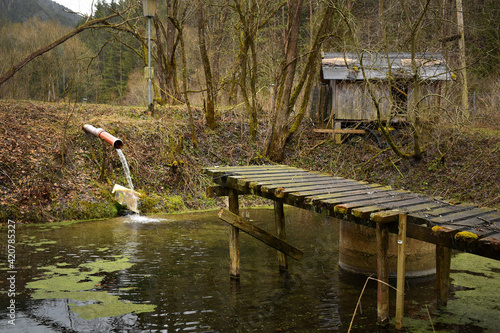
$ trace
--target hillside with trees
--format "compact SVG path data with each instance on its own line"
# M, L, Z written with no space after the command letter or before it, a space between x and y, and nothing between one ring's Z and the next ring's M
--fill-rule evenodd
M44 154L22 161L40 167L23 170L30 175L30 184L46 184L37 192L23 193L27 180L14 167L18 162L3 155L0 161L1 191L11 194L2 204L8 205L20 200L40 200L40 207L46 207L63 197L65 203L80 195L89 203L99 202L99 191L90 193L76 189L89 188L81 183L61 189L61 184L79 168L103 190L119 176L110 151L84 142L80 127L82 121L110 129L131 145L133 173L146 193L165 203L151 207L166 207L164 196L179 195L189 208L205 207L211 203L200 192L204 179L193 176L206 164L286 163L354 178L381 182L404 188L496 206L499 202L500 194L492 179L498 179L498 168L492 167L485 173L474 171L480 161L490 165L490 156L498 156L497 141L500 117L498 112L500 84L500 2L492 0L476 0L463 3L463 26L459 9L460 0L267 1L251 0L159 0L156 15L152 20L152 53L154 72L154 110L148 110L144 69L147 65L147 24L140 2L120 0L108 4L97 0L93 16L81 19L76 28L36 17L2 22L0 26L0 77L6 78L0 85L2 124L2 149L19 148L19 157L28 158L31 151L44 150ZM417 103L402 136L395 135L380 124L375 125L384 143L382 148L364 142L355 145L351 137L342 137L348 146L334 146L331 137L311 132L317 126L310 106L315 87L320 85L321 53L331 51L364 54L398 52L443 54L453 79L439 95L441 106L427 119L420 118L423 103ZM8 123L15 123L18 137L35 136L32 126L40 126L41 134L50 129L46 144L51 150L8 138ZM69 218L58 214L30 217L20 210L25 203L11 215L33 220ZM466 182L446 190L447 172ZM468 161L467 167L459 163L465 153L488 158ZM473 183L481 188L476 194L464 191ZM422 84L418 75L412 75L412 85ZM78 136L78 144L72 143L71 136ZM427 98L422 95L412 97L418 101ZM377 83L365 80L366 88ZM112 200L107 192L102 197ZM488 198L487 188L493 191Z
M75 13L73 13L68 9L51 0L25 0L21 1L11 0L0 0L0 21L12 23L22 23L28 21L33 18L37 18L43 21L56 21L65 26L74 26L81 20L81 16Z

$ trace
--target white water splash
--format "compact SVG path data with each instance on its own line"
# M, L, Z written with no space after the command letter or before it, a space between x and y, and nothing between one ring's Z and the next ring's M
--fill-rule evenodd
M137 215L131 215L126 217L125 222L140 223L148 223L165 221L165 219L154 218L145 216Z
M123 153L121 149L116 149L116 151L118 155L123 166L124 172L127 180L131 198L133 198L130 209L133 211L138 211L137 206L138 202L137 197L134 192L134 187L132 181L128 164L124 154Z

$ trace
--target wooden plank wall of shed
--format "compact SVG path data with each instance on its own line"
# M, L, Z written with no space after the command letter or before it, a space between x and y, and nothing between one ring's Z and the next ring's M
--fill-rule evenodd
M377 115L375 107L369 94L365 87L364 81L337 81L331 80L333 99L331 113L335 115L335 119L342 120L362 120L373 121L377 119ZM377 99L381 102L382 119L387 119L390 112L390 93L387 83L380 82L376 84L375 92Z
M333 128L333 120L375 121L377 118L376 109L363 81L339 81L331 80L329 86L321 85L318 89L317 93L319 93L313 106L315 110L311 113L318 117L318 122ZM431 81L420 86L420 93L421 97L428 96L420 100L420 118L423 120L431 120L439 114L439 109L441 105L441 99L440 95L442 82L438 81ZM391 98L389 85L386 82L380 81L375 84L375 94L381 105L382 116L382 120L387 120L391 111ZM413 92L413 87L410 83L408 87L407 108L411 119L415 103Z

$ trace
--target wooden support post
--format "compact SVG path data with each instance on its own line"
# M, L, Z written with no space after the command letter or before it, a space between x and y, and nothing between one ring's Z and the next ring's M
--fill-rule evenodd
M386 325L389 321L389 287L388 260L387 256L388 246L388 223L378 222L376 224L377 257L378 288L377 291L377 320L380 325Z
M231 279L239 280L240 276L240 266L239 235L239 229L231 225L229 226L230 238L229 242L230 262L230 273ZM233 214L239 215L239 209L238 194L237 190L231 189L229 192L229 209Z
M436 245L436 283L437 301L438 305L447 305L447 303L449 292L449 279L450 275L451 259L452 249L440 245Z
M407 215L403 213L399 215L398 241L397 239L398 246L397 269L397 287L396 308L395 329L401 330L403 326L404 308L405 277L405 270L406 248L406 229Z
M337 133L333 134L334 138L334 143L340 145L341 143L341 135L340 133ZM337 121L334 124L334 129L336 130L340 130L341 128L341 122Z
M284 210L283 203L278 201L274 201L274 208L275 220L276 234L277 238L281 240L286 241ZM287 257L283 252L278 251L278 262L280 271L286 271L288 268L288 262Z

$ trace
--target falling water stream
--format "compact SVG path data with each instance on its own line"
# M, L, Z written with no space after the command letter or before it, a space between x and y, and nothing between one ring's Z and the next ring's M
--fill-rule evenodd
M121 149L116 149L116 151L118 155L123 166L124 171L130 191L131 198L133 199L131 205L131 207L128 207L133 211L138 211L137 208L137 198L134 193L134 188L133 183L131 177L130 170L127 161L123 152Z

